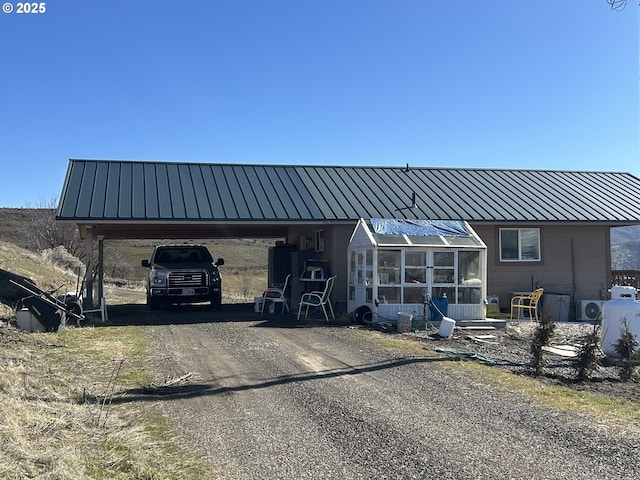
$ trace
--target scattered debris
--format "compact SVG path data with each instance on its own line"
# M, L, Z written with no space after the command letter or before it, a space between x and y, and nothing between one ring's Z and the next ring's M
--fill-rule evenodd
M483 343L498 344L498 342L493 340L497 340L497 336L489 334L482 334L480 335L468 335L464 338L474 341Z
M573 358L577 357L579 352L580 346L568 345L564 345L557 345L543 346L542 350L559 356Z
M489 325L485 326L463 326L455 327L459 330L464 331L487 331L496 330L498 329L494 326Z
M445 348L435 348L434 350L439 353L443 353L452 356L460 358L479 360L480 361L487 364L493 364L497 363L497 360L493 358L479 353Z
M186 384L187 382L194 374L193 372L190 372L186 374L176 378L168 379L162 386L162 387L166 387L173 386L180 384Z

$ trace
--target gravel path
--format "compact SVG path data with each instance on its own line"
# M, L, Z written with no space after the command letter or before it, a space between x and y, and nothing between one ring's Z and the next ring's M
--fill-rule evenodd
M292 319L279 322L230 322L144 326L156 347L155 367L163 379L185 378L183 382L143 394L180 426L185 444L197 450L211 463L216 478L225 479L524 479L637 479L640 475L640 425L595 420L589 416L539 406L521 394L489 387L472 373L440 359L417 357L377 346L362 337L357 328L309 322L297 325Z

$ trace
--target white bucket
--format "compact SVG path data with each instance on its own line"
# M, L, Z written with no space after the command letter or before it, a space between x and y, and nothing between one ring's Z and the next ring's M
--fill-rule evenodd
M397 333L407 333L411 332L412 319L413 315L409 313L399 312L397 320Z
M454 319L444 316L441 321L438 333L439 337L448 338L453 334L454 328L456 323Z
M46 330L37 318L26 307L16 312L16 325L18 329L23 330L29 332L45 332Z
M260 312L262 307L263 297L254 297L254 311L255 313L259 313Z

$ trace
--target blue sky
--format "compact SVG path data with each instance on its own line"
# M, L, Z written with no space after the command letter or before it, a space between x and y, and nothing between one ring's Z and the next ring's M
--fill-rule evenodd
M2 160L0 207L50 206L59 197L69 158L239 163L416 166L626 171L640 176L638 2L630 2L622 12L611 11L606 0L471 1L397 0L193 0L186 2L150 0L56 0L45 2L45 14L17 14L18 2L10 1L13 13L0 13L0 153Z

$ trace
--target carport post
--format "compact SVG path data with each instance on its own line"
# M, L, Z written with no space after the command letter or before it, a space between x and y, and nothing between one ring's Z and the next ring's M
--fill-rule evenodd
M89 237L85 243L86 253L88 261L88 271L92 270L97 274L95 278L86 278L86 283L84 293L84 303L83 307L88 311L102 305L102 300L104 297L104 287L103 283L104 277L103 259L104 255L104 235L97 236L98 244L98 254L97 265L94 262L93 238ZM98 283L97 286L98 306L94 302L94 297L93 283L96 279ZM98 271L94 270L94 264Z
M100 303L104 297L104 284L103 286L104 271L103 264L104 266L103 258L104 242L105 236L99 234L98 239L98 296Z
M91 309L94 307L93 302L93 294L92 281L89 277L89 273L93 266L93 240L92 236L87 236L85 242L85 250L87 262L87 269L84 280L86 281L84 288L83 306L85 310L87 309Z

